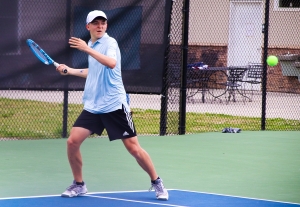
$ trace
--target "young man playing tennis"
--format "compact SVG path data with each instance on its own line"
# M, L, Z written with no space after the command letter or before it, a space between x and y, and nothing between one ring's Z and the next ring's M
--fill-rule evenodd
M86 78L85 87L83 97L84 109L72 127L67 143L67 152L74 179L73 183L62 194L63 197L72 197L82 195L87 193L87 187L83 180L82 169L82 159L80 151L80 146L85 139L93 133L101 134L105 128L108 134L110 141L121 139L128 152L135 158L137 162L150 176L152 188L155 190L157 199L164 200L168 200L168 193L163 184L162 179L159 178L149 155L139 144L134 125L130 112L130 109L126 99L126 94L122 80L121 71L121 57L119 48L115 39L110 37L106 32L107 28L107 18L104 12L97 10L89 12L86 21L86 27L90 34L91 38L88 43L78 38L72 37L69 41L70 47L77 49L88 54L88 59L89 67L85 69L74 69L62 64L55 69L62 75L72 75ZM62 72L67 68L67 73Z

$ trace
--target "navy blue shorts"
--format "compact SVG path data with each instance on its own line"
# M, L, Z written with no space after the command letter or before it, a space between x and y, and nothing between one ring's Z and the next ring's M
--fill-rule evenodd
M136 133L134 123L132 119L131 113L126 111L123 105L122 109L117 110L109 113L99 114L94 114L84 110L82 112L74 123L73 127L79 127L84 128L90 130L92 134L97 133L95 134L101 135L104 129L107 131L110 141L129 138L136 136Z

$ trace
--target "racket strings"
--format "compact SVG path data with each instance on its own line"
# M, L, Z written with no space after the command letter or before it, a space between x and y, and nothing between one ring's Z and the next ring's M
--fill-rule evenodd
M33 47L31 47L38 56L47 64L48 62L48 60L46 56L41 52L41 48L37 45L33 45Z

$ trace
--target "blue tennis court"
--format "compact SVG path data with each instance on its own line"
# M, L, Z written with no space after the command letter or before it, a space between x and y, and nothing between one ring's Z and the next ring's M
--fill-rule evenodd
M218 207L222 206L239 207L287 207L300 206L300 204L267 200L258 199L216 194L189 191L179 190L169 190L170 198L168 201L162 201L156 200L153 196L153 192L143 191L112 192L94 193L90 193L84 196L72 198L64 198L59 195L28 197L4 198L0 199L0 207L33 207L38 206L49 207L83 206L91 207L98 206L138 207L143 206L164 206L183 207L187 206L192 207Z

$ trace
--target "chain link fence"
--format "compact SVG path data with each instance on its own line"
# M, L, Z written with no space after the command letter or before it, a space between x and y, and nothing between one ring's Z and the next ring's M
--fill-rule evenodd
M169 15L170 21L168 28L168 44L160 56L164 56L165 64L163 72L161 93L145 91L129 91L130 97L130 104L138 135L165 135L206 132L221 132L223 128L229 127L240 128L244 130L300 130L300 112L299 108L300 98L300 40L298 36L300 28L299 20L300 10L299 2L295 0L233 0L229 1L219 0L211 1L197 0L177 0L172 2L172 11ZM64 91L52 89L44 90L22 90L2 87L0 91L0 136L1 140L10 139L31 139L67 137L70 129L83 107L81 103L82 91L78 89ZM271 67L267 65L265 59L268 55L274 55L278 57L279 61L278 65ZM24 63L14 63L15 67L32 67L38 77L38 65ZM26 76L18 80L19 84L26 84ZM56 32L50 31L48 38L55 37ZM18 44L14 50L8 53L18 53ZM10 82L15 80L6 77L5 81ZM151 30L146 32L155 33L154 25ZM34 26L36 22L32 21L27 23ZM7 61L11 61L10 56L6 55Z
M300 31L299 16L300 12L299 3L291 0L254 1L240 0L223 1L218 0L214 1L189 1L189 7L188 11L184 1L174 1L170 36L171 42L168 66L169 76L168 111L180 111L176 115L171 113L168 118L168 132L181 134L179 126L172 123L181 123L181 109L183 105L186 109L185 133L193 133L211 131L221 132L224 127L233 127L245 130L300 130L299 90L300 88L299 69L300 39L296 36ZM265 55L276 55L279 59L279 65L272 67L266 66ZM186 92L186 107L181 103L184 89ZM188 35L183 33L184 24L188 24ZM183 64L184 58L183 51L187 48L187 61ZM245 71L234 76L234 69L240 69ZM188 45L183 44L184 35L188 36ZM186 11L190 21L184 23ZM186 78L186 89L183 85L184 74ZM264 81L266 82L264 91ZM186 71L185 75L182 71Z

